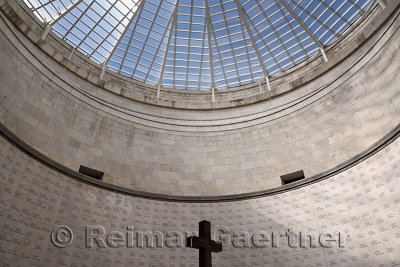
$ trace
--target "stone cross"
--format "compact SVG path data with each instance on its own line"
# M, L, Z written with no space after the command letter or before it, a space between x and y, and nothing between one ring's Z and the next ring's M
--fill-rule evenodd
M199 267L212 267L212 259L211 254L212 252L217 253L222 251L222 243L211 240L211 232L210 221L203 221L199 222L199 237L193 236L187 238L187 246L192 248L199 249Z

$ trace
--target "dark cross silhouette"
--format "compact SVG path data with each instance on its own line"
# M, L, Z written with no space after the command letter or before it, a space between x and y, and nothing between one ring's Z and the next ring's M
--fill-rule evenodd
M199 249L199 267L212 267L212 259L211 254L212 252L217 253L222 251L222 243L211 240L211 232L210 221L203 221L199 222L199 237L193 236L187 238L187 247Z

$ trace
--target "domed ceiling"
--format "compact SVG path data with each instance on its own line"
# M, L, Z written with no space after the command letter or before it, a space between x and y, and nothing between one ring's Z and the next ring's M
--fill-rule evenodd
M39 19L49 24L48 29L53 31L77 50L96 62L113 71L128 77L151 84L159 84L168 88L196 90L223 89L259 81L268 76L274 76L292 67L317 54L322 55L327 60L324 49L336 39L370 7L374 0L186 0L23 0Z

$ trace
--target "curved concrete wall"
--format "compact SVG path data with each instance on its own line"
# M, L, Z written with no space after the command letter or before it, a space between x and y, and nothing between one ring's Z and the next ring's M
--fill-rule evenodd
M376 6L361 27L363 31L352 37L350 42L335 46L336 52L348 53L347 58L331 57L330 64L336 64L328 69L311 64L304 67L309 71L315 66L322 69L319 76L312 79L305 74L290 80L286 77L275 83L285 84L278 91L284 92L289 88L297 88L284 94L263 96L235 101L237 108L223 108L216 103L213 109L202 109L201 103L192 107L175 102L175 109L136 101L123 96L120 88L113 93L88 81L96 75L86 71L87 81L78 74L81 69L70 70L68 60L53 47L53 42L38 41L40 30L36 24L29 25L25 20L27 15L16 7L20 1L1 1L2 9L0 23L0 57L1 61L0 122L14 134L45 155L63 165L76 170L83 164L106 172L104 182L139 191L179 196L216 196L246 193L280 187L280 175L303 169L307 177L315 176L337 167L358 156L379 142L400 124L399 59L400 41L398 1L390 1L385 11ZM82 59L81 66L90 64ZM354 51L357 42L361 46Z
M225 244L221 253L214 255L214 266L396 266L400 264L400 182L400 137L375 154L354 166L328 179L287 192L248 200L210 203L194 203L159 201L134 197L92 186L67 176L27 155L0 135L0 242L0 265L8 266L197 266L198 251L187 248L169 248L166 244L167 240L166 233L173 231L186 232L197 231L197 222L206 219L212 222L213 229L229 229L224 235L232 235L231 243ZM272 247L272 243L266 243L267 248L237 248L233 246L233 234L243 230L251 235L260 231L266 231L272 239L272 232L288 232L295 233L332 233L341 232L344 242L340 248L334 242L332 248L316 247L298 248L289 247L287 237L274 239L278 247ZM124 234L133 233L136 240L137 232L162 232L165 237L162 248L140 248L135 240L130 248L125 245L118 248L98 248L94 242L92 248L85 248L85 226L102 226L107 233L118 231ZM74 237L71 244L64 248L55 247L50 241L51 231L61 224L72 229ZM291 247L300 243L291 239Z

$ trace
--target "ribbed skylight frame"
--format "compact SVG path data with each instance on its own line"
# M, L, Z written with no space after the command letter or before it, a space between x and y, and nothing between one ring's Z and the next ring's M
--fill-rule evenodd
M324 49L331 44L368 10L374 1L370 0L23 0L40 20L47 22L56 34L77 50L96 62L122 75L151 84L157 84L169 88L196 90L225 89L263 80L267 76L273 76L293 67L318 53L324 53Z

